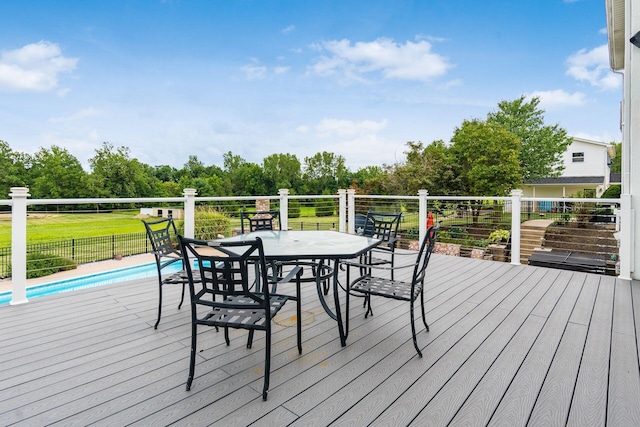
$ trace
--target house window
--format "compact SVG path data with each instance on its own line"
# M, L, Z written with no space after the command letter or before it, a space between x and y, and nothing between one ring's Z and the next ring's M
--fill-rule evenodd
M572 162L576 163L577 162L584 162L584 152L575 152L573 153L572 154Z

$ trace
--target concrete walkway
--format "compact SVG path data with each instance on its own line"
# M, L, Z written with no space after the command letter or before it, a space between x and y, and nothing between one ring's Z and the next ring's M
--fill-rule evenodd
M534 220L529 220L522 223L521 222L521 227L527 226L534 227L545 228L552 224L555 220L551 219L536 219Z

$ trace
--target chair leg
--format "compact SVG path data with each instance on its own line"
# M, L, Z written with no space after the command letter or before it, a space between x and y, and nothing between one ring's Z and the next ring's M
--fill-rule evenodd
M299 354L302 354L302 345L301 334L302 326L301 322L302 314L301 305L300 282L300 276L298 276L296 282L296 293L297 299L296 303L297 307L296 306L297 320L297 343Z
M264 401L266 401L268 392L270 375L270 364L271 342L271 332L270 327L267 327L265 340L265 366L264 379L263 392L262 396Z
M230 329L226 326L225 325L224 331L225 337L225 341L228 347L229 344L230 346L229 330Z
M186 390L189 391L193 380L194 375L195 363L196 354L197 336L197 326L194 324L192 324L192 333L190 361L189 374L186 386Z
M252 347L252 343L254 334L254 330L249 330L247 342L247 346L246 344L247 349L251 349ZM227 345L229 344L227 341Z
M414 346L420 358L421 356L422 358L422 354L419 348L417 343L416 332L414 316L414 309L413 300L411 303L410 311L411 321L411 325L412 335Z
M422 312L422 319L425 326L427 332L429 332L429 328L428 324L426 320L425 310L424 299L424 294L425 293L421 292L421 298L420 300Z
M369 315L373 316L373 313L371 305L371 295L369 294L365 294L364 298L365 298L366 307L367 307L365 314L365 320Z
M161 317L162 305L162 283L163 282L159 281L159 300L158 309L157 320L154 326L154 329L158 329L157 328L160 322Z
M178 309L180 309L184 301L185 291L186 283L183 282L182 285L182 293L180 302L178 306Z

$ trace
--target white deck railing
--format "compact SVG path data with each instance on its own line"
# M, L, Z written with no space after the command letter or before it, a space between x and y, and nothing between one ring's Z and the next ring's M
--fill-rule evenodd
M12 247L11 251L12 273L12 298L10 304L14 305L28 302L26 297L27 249L27 208L31 205L71 205L133 203L181 203L184 207L184 234L188 237L193 237L194 233L196 203L209 202L247 201L265 199L279 201L280 215L283 229L288 229L289 200L323 198L338 199L338 231L343 232L354 233L354 215L358 211L357 203L364 200L373 201L400 200L416 204L418 211L418 228L419 240L422 241L426 233L427 219L431 203L447 201L454 202L479 201L502 201L511 213L511 240L512 247L511 264L520 265L520 234L521 212L523 204L540 202L607 203L618 206L616 228L619 245L620 278L629 279L632 269L631 243L633 238L633 226L629 200L623 199L531 198L523 198L521 190L513 190L510 197L472 197L450 196L430 196L427 190L420 190L416 196L390 196L356 195L354 190L338 190L337 195L311 196L290 195L288 189L280 189L278 196L224 197L197 197L196 189L184 189L183 197L163 198L103 198L69 199L29 199L28 188L16 187L11 189L10 200L0 200L0 205L11 206L12 218Z

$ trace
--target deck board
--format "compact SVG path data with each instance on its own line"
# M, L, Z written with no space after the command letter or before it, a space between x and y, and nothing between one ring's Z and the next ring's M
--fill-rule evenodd
M2 425L44 426L125 425L289 425L293 426L372 425L640 425L640 377L639 366L640 284L594 274L455 257L434 254L431 261L425 294L430 333L417 318L418 342L425 357L417 357L411 338L407 302L373 298L374 315L365 319L361 299L352 297L347 347L340 347L336 324L321 308L314 286L303 286L303 353L298 355L295 342L294 304L286 306L277 319L273 331L271 384L268 402L261 399L265 338L257 333L252 350L246 348L246 331L231 331L231 345L227 347L220 332L199 328L199 349L192 391L185 391L190 343L189 304L177 310L181 287L166 287L161 325L153 330L157 312L157 283L154 278L32 299L28 304L0 307L0 420ZM409 272L396 277L406 279Z

